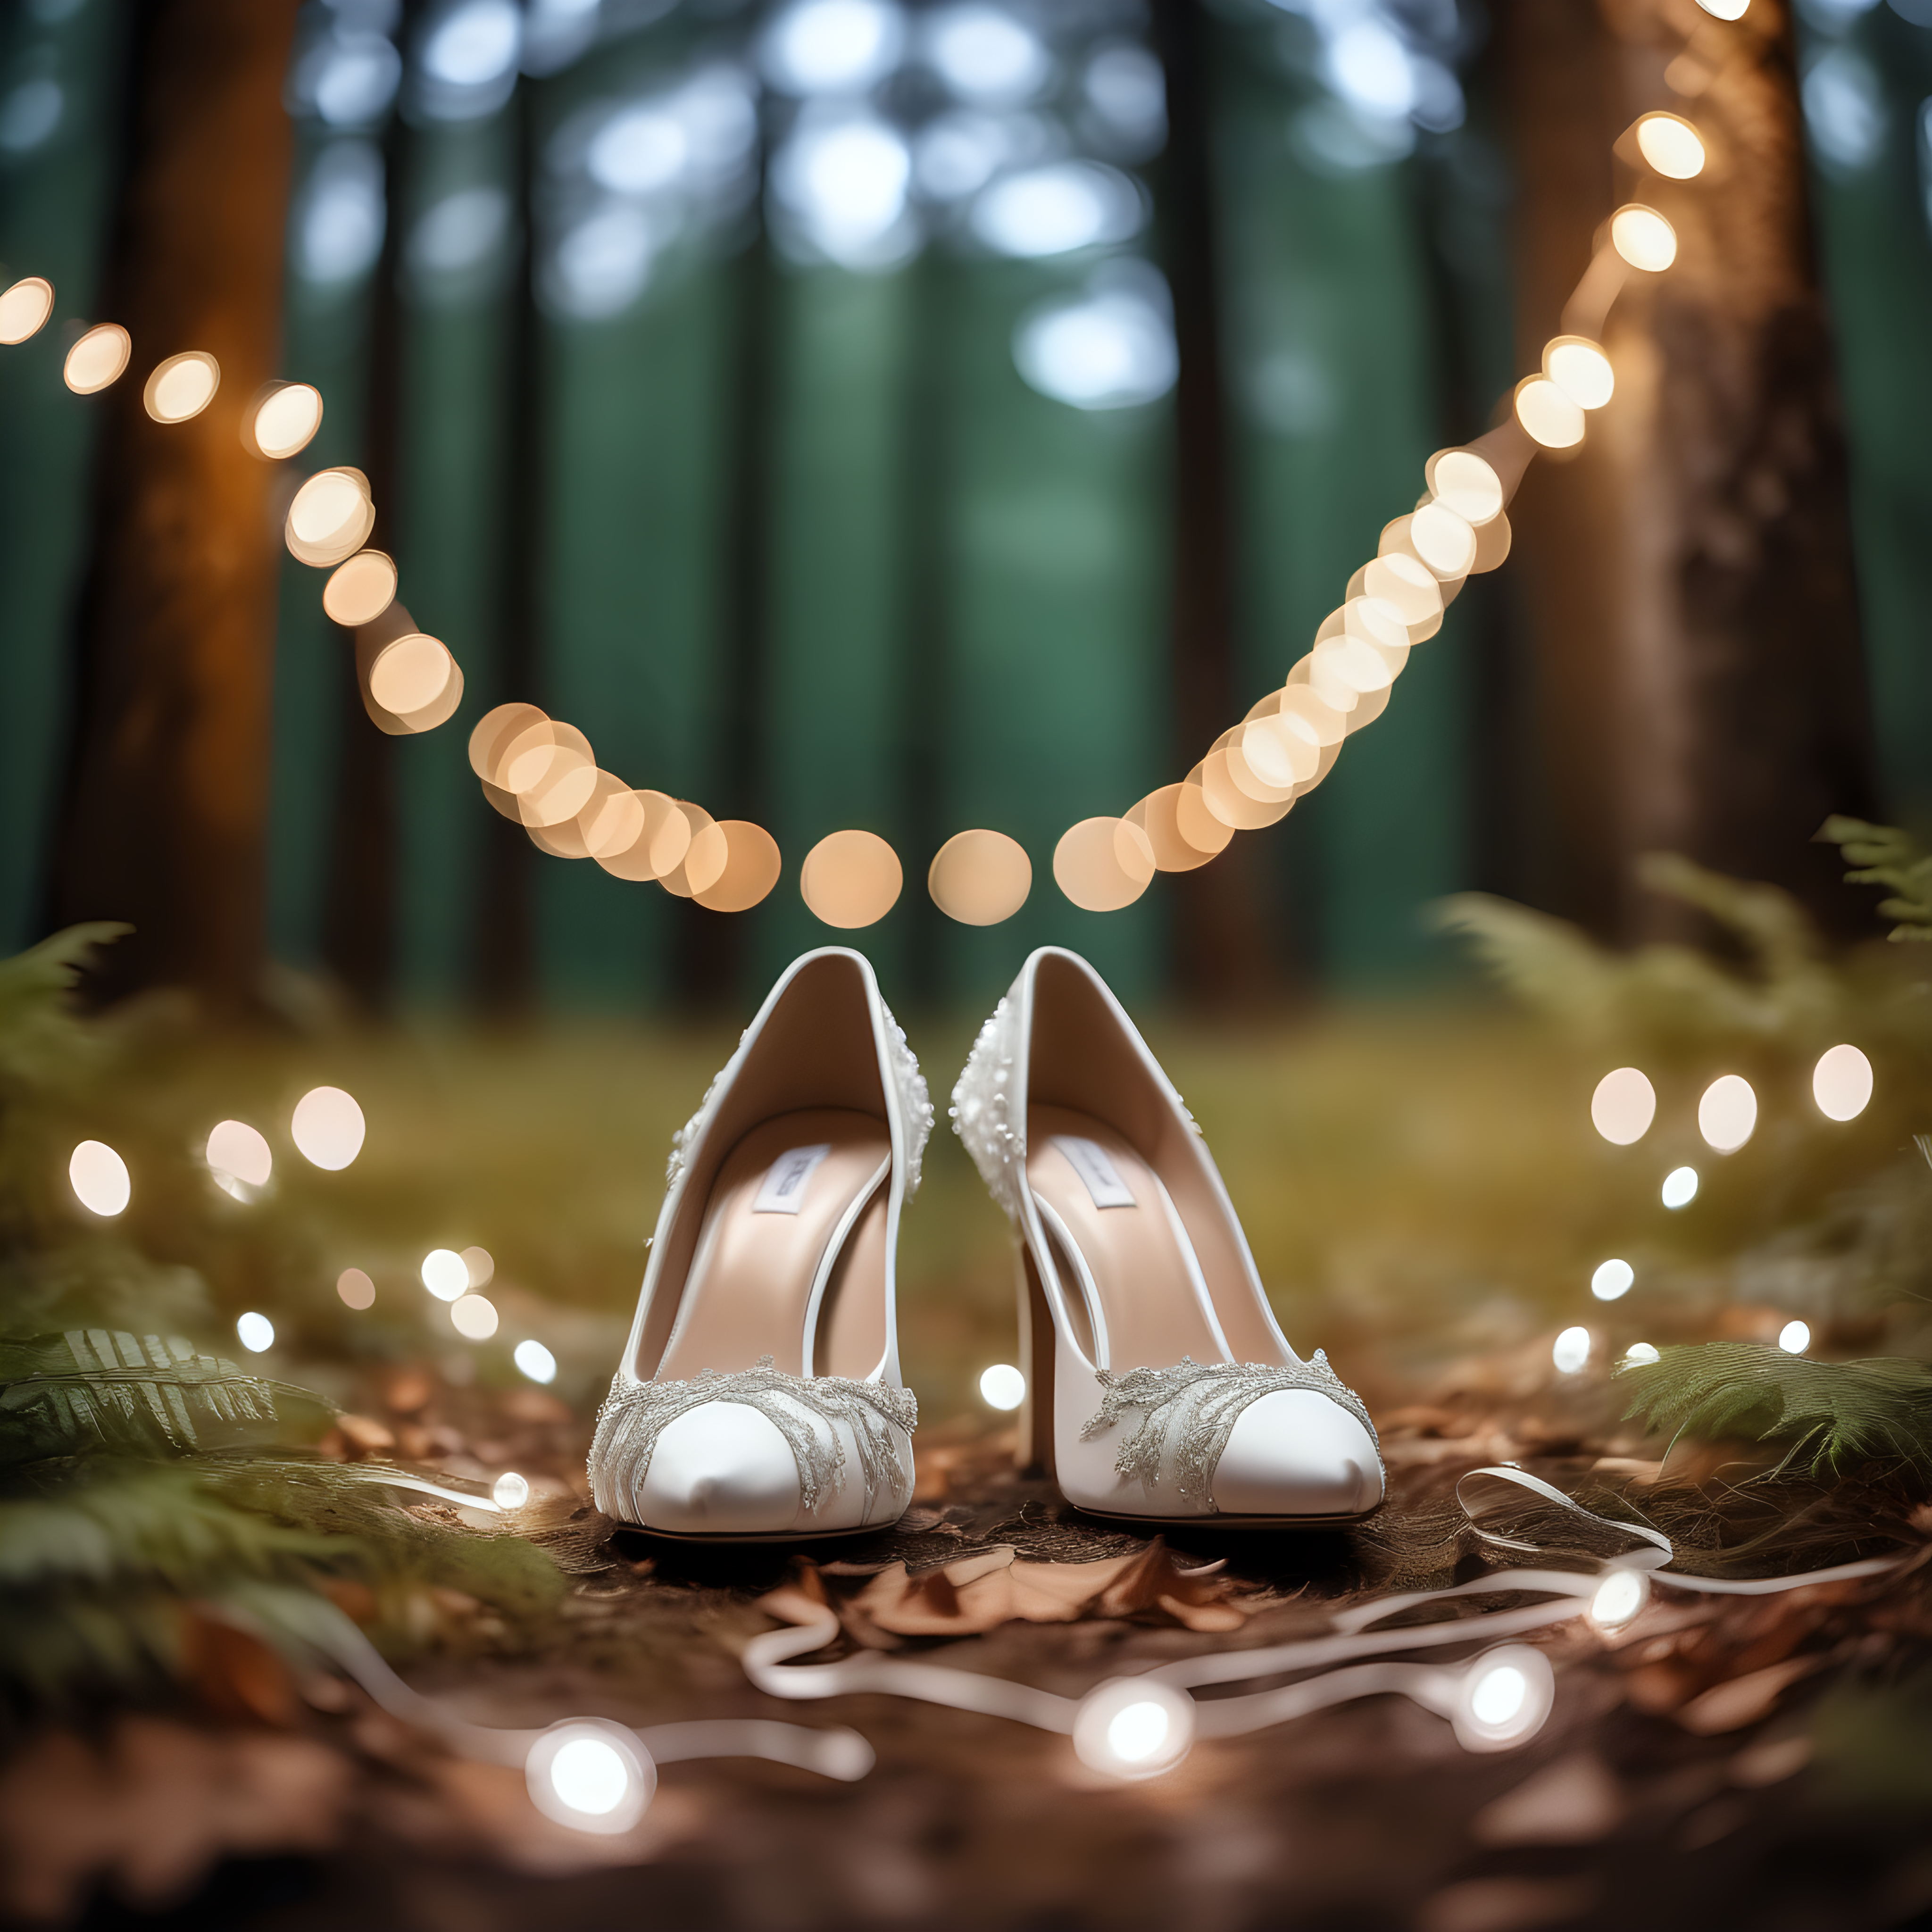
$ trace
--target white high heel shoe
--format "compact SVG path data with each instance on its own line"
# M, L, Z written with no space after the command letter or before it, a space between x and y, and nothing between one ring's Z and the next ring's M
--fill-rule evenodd
M1118 1000L1087 962L1051 946L1034 952L981 1033L953 1094L953 1126L1016 1228L1022 1254L1021 1363L1028 1389L1021 1429L1022 1458L1051 1469L1070 1502L1099 1515L1173 1522L1212 1518L1228 1526L1308 1526L1359 1518L1382 1501L1385 1474L1368 1412L1318 1352L1305 1362L1288 1346L1273 1317L1232 1202L1197 1126Z
M588 1469L596 1507L615 1519L670 1536L776 1540L858 1532L896 1520L911 1497L916 1403L901 1384L896 1322L895 1259L901 1211L915 1190L933 1114L924 1080L862 956L842 947L806 953L783 974L692 1120L674 1139L667 1185L632 1330L596 1430Z

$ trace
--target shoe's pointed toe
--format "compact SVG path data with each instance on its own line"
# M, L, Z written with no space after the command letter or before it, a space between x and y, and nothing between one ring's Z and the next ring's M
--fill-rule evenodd
M1377 1506L1384 1496L1382 1464L1373 1441L1362 1423L1340 1404L1314 1390L1290 1390L1269 1394L1249 1406L1237 1419L1214 1472L1211 1487L1216 1509L1226 1514L1316 1517L1358 1515Z
M793 1528L800 1514L800 1492L794 1453L776 1426L758 1410L742 1403L715 1401L693 1408L667 1424L657 1440L636 1503L636 1520L642 1526L681 1534L753 1534L781 1533Z

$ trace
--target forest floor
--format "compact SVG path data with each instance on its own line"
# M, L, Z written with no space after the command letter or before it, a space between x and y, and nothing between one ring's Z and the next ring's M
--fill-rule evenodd
M244 1638L211 1642L196 1665L201 1709L124 1714L91 1736L46 1732L0 1773L0 1838L13 1912L100 1927L573 1928L619 1922L793 1932L827 1926L1318 1928L1497 1932L1532 1928L1744 1927L1782 1932L1932 1923L1924 1686L1932 1612L1928 1568L1753 1599L1658 1593L1634 1624L1607 1640L1580 1618L1546 1635L1558 1682L1550 1722L1520 1749L1471 1756L1442 1720L1396 1696L1372 1697L1238 1739L1202 1742L1168 1775L1124 1786L1082 1768L1065 1738L998 1720L874 1694L789 1706L752 1690L735 1658L770 1592L802 1582L838 1607L846 1647L890 1648L1076 1696L1106 1676L1198 1652L1318 1633L1331 1610L1392 1585L1478 1574L1452 1492L1462 1471L1509 1457L1560 1485L1681 1518L1748 1472L1726 1451L1702 1451L1666 1472L1616 1434L1553 1421L1542 1404L1454 1385L1383 1418L1394 1492L1364 1529L1320 1535L1178 1534L1172 1550L1083 1518L1012 1466L1010 1433L963 1421L921 1435L920 1499L896 1529L833 1549L704 1550L615 1529L581 1500L584 1426L539 1391L462 1390L409 1367L369 1385L367 1420L395 1436L432 1438L449 1465L514 1460L578 1569L559 1615L517 1631L446 1591L428 1606L412 1682L473 1720L519 1726L595 1714L638 1724L753 1714L856 1726L878 1754L872 1774L849 1785L767 1762L718 1760L668 1766L651 1808L628 1834L588 1838L538 1817L514 1770L463 1762L328 1678L301 1678ZM1780 1479L1751 1507L1765 1521L1815 1520L1802 1568L1920 1544L1919 1526L1886 1501Z

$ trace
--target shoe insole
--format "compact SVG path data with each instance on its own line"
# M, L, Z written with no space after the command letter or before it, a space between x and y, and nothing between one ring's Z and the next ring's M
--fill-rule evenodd
M1200 1363L1233 1359L1185 1227L1158 1176L1118 1132L1095 1118L1070 1109L1042 1105L1028 1108L1027 1178L1054 1247L1056 1270L1076 1335L1090 1344L1095 1367L1172 1366L1186 1355Z
M714 1180L671 1334L658 1364L638 1365L642 1376L687 1380L705 1369L728 1372L750 1368L769 1354L778 1370L791 1374L837 1374L862 1379L877 1368L886 1351L885 1226L891 1147L885 1124L874 1116L843 1109L812 1109L775 1117L750 1131L730 1152Z

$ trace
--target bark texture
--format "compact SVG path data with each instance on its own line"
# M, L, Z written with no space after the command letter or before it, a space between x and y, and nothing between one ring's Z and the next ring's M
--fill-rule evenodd
M108 412L99 452L95 552L81 620L76 739L55 915L130 920L136 936L113 950L100 976L109 994L160 983L190 986L216 1007L239 1008L253 997L262 958L272 651L278 556L275 472L244 449L239 433L245 405L275 370L291 135L280 96L296 12L296 0L158 0L141 18L134 61L134 131L115 268L107 279L103 314L130 330L133 359L111 390L74 404ZM190 422L164 426L146 416L141 393L149 371L166 356L192 348L213 353L222 375L213 403Z
M1506 0L1498 11L1498 48L1522 183L1516 247L1520 363L1534 370L1610 211L1630 200L1658 207L1676 228L1678 259L1664 274L1631 274L1602 334L1618 382L1574 461L1539 460L1516 501L1515 556L1536 644L1538 687L1531 707L1547 817L1544 901L1609 938L1654 937L1686 916L1638 886L1634 860L1662 849L1794 890L1830 928L1860 924L1832 857L1808 842L1828 812L1870 809L1870 758L1838 388L1809 224L1789 20L1776 0L1754 0L1743 21L1722 25L1685 0ZM1711 156L1701 177L1672 183L1613 158L1612 147L1641 112L1674 110L1701 129Z

